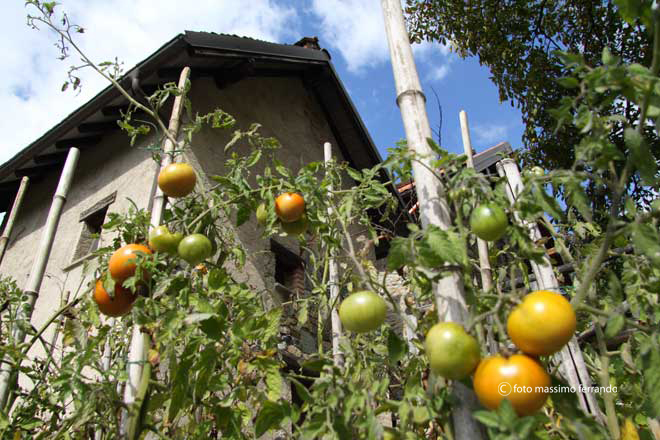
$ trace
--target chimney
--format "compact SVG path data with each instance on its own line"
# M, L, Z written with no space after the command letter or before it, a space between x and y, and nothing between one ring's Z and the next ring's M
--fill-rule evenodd
M321 49L318 42L318 37L303 37L303 38L298 41L299 42L294 43L294 45L306 48L318 50L322 50Z

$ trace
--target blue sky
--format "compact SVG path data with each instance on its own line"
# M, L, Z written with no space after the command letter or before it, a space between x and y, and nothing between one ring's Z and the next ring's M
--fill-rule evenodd
M382 155L386 156L386 149L404 137L400 114L395 102L395 90L380 9L380 0L253 0L246 10L239 1L189 0L182 9L178 0L62 0L60 8L88 30L78 40L86 52L97 62L119 57L128 68L146 57L175 35L185 30L209 31L242 35L280 43L293 43L303 36L319 36L321 46L331 53L334 65ZM0 129L5 134L0 142L0 163L7 160L89 99L106 84L92 71L83 75L84 87L80 95L59 92L67 68L73 61L58 62L54 36L45 30L35 31L26 27L24 1L14 1L3 7L6 26L1 29L0 48L5 55L5 64L0 75ZM439 120L438 105L431 88L435 88L443 111L442 138L444 147L454 152L462 152L458 114L462 108L468 112L474 149L480 151L506 139L515 148L519 147L523 130L520 113L508 103L499 103L497 89L489 79L489 71L474 59L461 59L444 46L425 43L414 48L418 70L427 99L427 105L431 126L437 128Z

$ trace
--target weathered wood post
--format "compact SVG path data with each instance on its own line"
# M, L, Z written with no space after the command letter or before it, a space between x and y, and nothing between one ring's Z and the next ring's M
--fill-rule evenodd
M143 372L149 346L149 335L141 331L139 325L135 324L133 327L128 358L128 379L124 391L124 402L130 412L123 417L122 429L124 434L128 434L131 424L138 416L137 411L132 411L137 400L139 388L143 378ZM176 139L179 131L184 96L182 92L175 98L168 128L172 138ZM166 201L165 196L160 188L157 188L153 201L150 224L152 229L160 225ZM163 156L157 173L172 162L172 154L175 146L168 136L166 136L163 147ZM183 92L190 75L190 67L185 67L181 72L178 84L179 91Z
M331 319L332 341L332 348L334 364L337 366L343 365L343 355L340 349L339 341L342 336L342 326L338 314L337 303L339 295L339 275L337 262L334 253L331 253L329 263L329 302L331 305ZM332 145L328 142L324 142L324 159L326 166L332 159ZM327 197L331 199L333 190L332 184L328 184ZM328 217L332 218L333 214L333 209L330 203L327 208Z
M13 341L22 342L26 334L25 329L29 328L33 310L38 295L50 254L63 207L65 203L73 178L80 152L77 148L70 148L60 178L43 230L40 243L24 291L28 301L22 305L13 329ZM6 357L0 368L0 408L4 408L8 399L13 371L13 361Z
M391 60L396 86L397 96L396 100L401 112L408 145L411 150L419 155L419 160L412 161L413 170L422 226L435 225L446 231L451 225L451 219L443 185L435 176L431 169L433 153L427 142L432 136L425 106L425 97L422 91L405 25L400 0L381 0L382 7ZM453 321L466 326L469 316L464 297L461 275L457 270L439 281L434 287L435 297L438 316L441 321ZM475 440L482 438L482 432L478 423L472 416L472 412L477 408L476 397L470 389L456 381L453 385L452 390L458 402L452 414L455 438Z
M593 415L602 421L602 415L599 409L598 403L593 393L583 392L580 387L591 387L592 383L576 338L574 336L565 347L560 351L559 356L561 360L560 368L567 380L569 385L575 389L581 407L585 412ZM512 205L523 188L523 184L518 166L512 158L505 158L495 164L499 175L506 178L508 183L506 191ZM549 257L545 253L542 263L530 262L539 289L549 290L559 292L559 284L553 270ZM516 214L516 220L527 227L531 239L536 242L542 238L540 231L535 223L523 222Z
M5 226L2 236L0 236L0 263L2 262L8 242L12 232L15 219L20 209L29 181L29 177L24 176L21 181Z

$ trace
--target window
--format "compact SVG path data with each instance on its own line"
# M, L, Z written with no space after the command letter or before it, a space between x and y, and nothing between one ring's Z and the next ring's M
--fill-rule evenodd
M271 240L271 250L275 255L275 279L276 283L284 287L290 292L300 295L305 289L305 271L303 259L276 241Z
M101 200L88 209L87 209L80 214L80 221L82 224L82 230L72 260L74 262L88 255L97 249L99 245L101 231L109 205L114 202L116 196L116 192Z

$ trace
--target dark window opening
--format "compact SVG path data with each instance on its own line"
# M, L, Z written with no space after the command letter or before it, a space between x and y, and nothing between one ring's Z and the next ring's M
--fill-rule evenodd
M81 234L74 254L73 261L77 260L89 254L97 249L100 241L100 236L107 211L107 205L105 207L82 220L83 226Z
M82 212L80 216L80 222L83 223L80 237L76 246L72 261L76 261L88 255L98 249L100 241L100 237L109 205L115 200L116 192L104 198L88 209Z
M275 255L275 282L283 286L291 292L298 294L302 294L305 289L305 267L303 259L276 241L271 240L271 250Z

